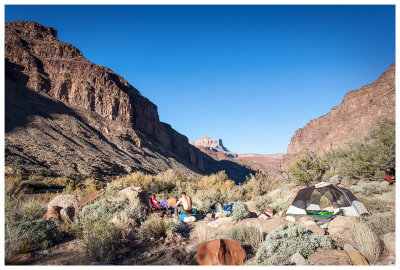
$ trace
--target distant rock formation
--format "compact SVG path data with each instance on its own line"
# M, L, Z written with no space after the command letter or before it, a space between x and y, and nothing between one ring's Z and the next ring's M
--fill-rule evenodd
M172 129L170 125L160 122L156 106L120 76L109 69L89 62L78 49L57 39L57 32L54 28L43 26L34 22L17 21L5 23L5 162L6 174L27 173L40 169L53 171L60 174L77 174L104 177L128 173L139 170L151 173L159 173L171 168L187 176L195 176L224 169L225 165L206 155L190 144L185 136ZM233 162L234 172L229 171L229 165L226 172L233 179L241 181L252 171Z
M270 175L274 177L279 177L281 173L281 169L280 167L282 159L284 155L283 153L269 154L241 153L235 153L226 148L223 144L221 139L217 140L211 138L207 136L204 136L198 140L194 143L190 141L189 142L194 145L202 151L217 160L230 160L255 171L259 171Z
M219 152L223 153L232 158L237 157L237 154L232 152L225 147L224 146L221 139L217 140L215 140L207 136L203 136L203 137L196 141L194 144L197 147L202 147L211 150L215 152Z
M367 135L371 130L377 127L377 120L384 118L395 119L395 63L374 82L359 89L348 92L345 96L341 104L331 109L329 113L311 121L304 127L296 131L290 142L287 149L287 153L284 157L283 162L285 166L294 160L303 149L306 148L319 154L325 153L333 149L343 146L350 141L356 141L361 139Z

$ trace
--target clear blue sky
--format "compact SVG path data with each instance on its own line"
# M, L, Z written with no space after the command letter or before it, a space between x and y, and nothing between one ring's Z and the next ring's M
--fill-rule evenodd
M169 123L172 127L192 140L196 140L205 135L216 139L221 138L228 149L240 153L265 153L286 152L287 146L295 131L311 120L328 113L331 108L339 104L346 93L376 80L395 60L395 6L385 6L5 6L5 21L22 20L32 20L44 25L57 28L59 40L75 45L89 61L108 67L121 75L142 93L158 106L161 121Z

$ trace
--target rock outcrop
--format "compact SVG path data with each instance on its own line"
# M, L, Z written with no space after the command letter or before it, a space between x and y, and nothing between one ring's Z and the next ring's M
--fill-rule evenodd
M226 148L223 144L222 139L216 140L213 139L207 136L203 136L203 137L196 141L194 144L196 147L202 147L211 150L215 152L220 152L225 154L228 156L233 158L238 156L237 154L232 152Z
M359 89L348 92L345 96L341 104L331 109L329 113L311 121L304 127L296 131L289 144L283 163L286 165L295 159L304 148L306 148L319 154L325 153L333 149L343 146L350 141L354 141L363 138L373 129L377 127L377 120L384 118L395 119L395 62L374 82Z
M150 173L159 173L171 168L186 176L195 176L199 174L216 172L225 166L203 153L189 143L187 137L172 129L170 125L160 122L156 106L120 76L108 68L94 64L87 60L78 49L57 39L57 32L54 28L43 26L34 22L17 21L5 23L5 106L6 110L5 119L5 166L6 174L28 174L40 170L44 172L51 171L61 175L76 174L105 177L132 172L138 170ZM229 176L239 182L252 171L234 163L235 172L226 171Z

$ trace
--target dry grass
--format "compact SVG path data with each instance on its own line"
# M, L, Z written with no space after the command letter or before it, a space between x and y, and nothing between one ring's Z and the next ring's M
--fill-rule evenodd
M210 231L207 225L208 224L202 223L198 223L195 228L196 233L198 237L198 243L200 243L208 241L212 239L211 234L210 236Z
M370 264L374 264L379 258L381 252L381 248L379 239L377 236L366 223L356 218L351 218L353 219L349 219L349 226L354 236L358 246L358 250L359 250L361 254L367 258Z
M257 250L259 246L264 240L264 236L261 229L259 225L258 226L254 225L242 225L240 226L235 226L228 230L224 231L219 234L219 238L229 239L237 241L246 248L248 252L254 254Z

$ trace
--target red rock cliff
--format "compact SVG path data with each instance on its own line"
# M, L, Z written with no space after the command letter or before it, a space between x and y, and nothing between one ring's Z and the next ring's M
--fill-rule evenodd
M387 71L382 74L376 81L359 89L348 92L345 96L341 104L331 109L329 113L311 121L304 127L297 130L291 140L287 149L287 153L284 157L284 163L287 164L295 159L298 154L305 148L320 154L330 151L332 149L343 146L350 141L356 141L361 139L369 133L372 129L377 127L377 121L381 118L395 119L395 64L392 64Z

